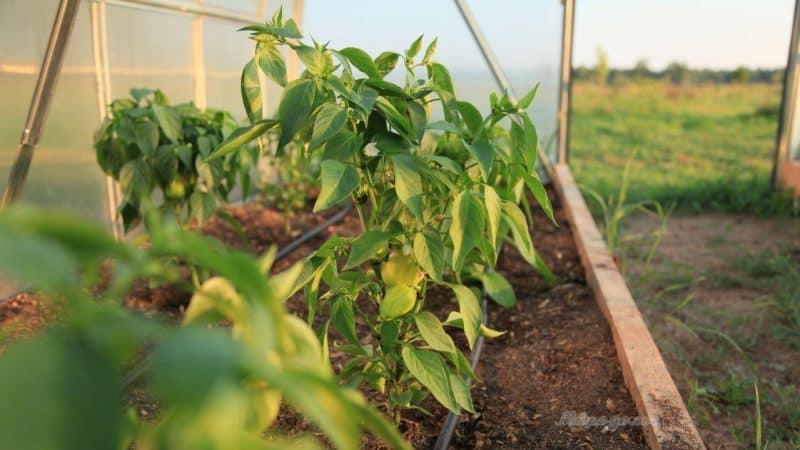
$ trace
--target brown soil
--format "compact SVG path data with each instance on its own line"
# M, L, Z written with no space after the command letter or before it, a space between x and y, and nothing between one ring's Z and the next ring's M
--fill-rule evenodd
M450 447L460 449L491 448L529 449L536 448L576 448L599 449L646 448L640 427L571 426L560 424L562 417L573 415L579 419L634 418L637 413L623 380L609 329L586 283L567 220L556 204L559 227L554 226L541 215L537 216L534 231L535 246L558 278L557 286L550 286L512 249L507 249L500 261L500 270L515 287L519 303L507 310L491 304L489 318L492 328L508 331L504 336L487 341L477 371L480 381L472 388L477 414L462 416ZM282 246L300 234L322 222L325 218L303 213L292 219L294 233L287 233L284 219L278 214L257 204L229 207L229 212L240 221L247 238L243 240L232 226L222 219L213 219L202 229L232 246L261 253L270 245ZM162 313L179 318L190 296L174 286L151 289L140 283L132 290L125 303L150 314ZM447 413L445 409L429 400L424 406L434 412L434 417L411 413L401 426L404 436L417 448L431 448ZM0 328L13 319L31 324L31 330L40 327L44 320L40 309L32 309L36 296L23 294L0 306ZM353 235L359 227L354 217L349 216L342 222L279 263L279 270L306 255L331 235ZM277 421L278 428L290 435L316 431L298 414L284 407ZM441 317L454 308L449 292L433 289L429 303L431 310ZM158 413L158 405L143 392L132 394L131 403L142 416L155 417ZM331 332L331 358L334 368L341 367L347 357L334 349L340 338ZM306 309L301 299L291 299L287 305L291 311L302 315ZM366 436L364 448L383 448L381 443ZM373 400L379 397L377 393L366 391L367 397ZM8 312L12 304L24 313ZM461 346L464 338L457 336Z
M557 286L550 286L512 249L506 248L499 267L515 288L519 300L514 307L506 310L491 304L489 317L492 328L509 331L503 337L487 341L478 368L479 383L472 389L477 414L463 418L456 430L453 441L454 448L463 449L489 448L528 449L582 448L603 449L646 448L641 428L627 426L612 430L599 426L585 428L560 424L563 415L592 418L635 417L637 412L624 383L609 328L585 282L585 278L566 218L556 203L558 228L538 214L533 229L534 245L558 278Z

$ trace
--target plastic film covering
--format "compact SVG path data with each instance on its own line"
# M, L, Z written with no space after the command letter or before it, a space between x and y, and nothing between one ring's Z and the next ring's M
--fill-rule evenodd
M508 0L501 3L471 0L467 2L511 83L513 89L517 96L522 96L539 82L536 98L529 111L537 127L540 141L551 160L555 160L558 146L557 134L563 18L564 10L561 0Z
M95 163L91 138L99 120L97 92L92 44L90 7L87 1L81 5L65 54L62 71L56 86L51 107L43 134L35 153L21 200L41 207L68 210L107 224L110 220L107 208L105 178ZM4 42L15 43L5 47L0 57L0 107L0 184L4 190L17 147L58 4L57 0L3 0L0 4L0 26Z
M149 87L161 89L174 104L194 100L194 88L192 50L192 16L168 11L148 10L119 5L107 5L107 38L111 92L111 99L127 96L131 88Z

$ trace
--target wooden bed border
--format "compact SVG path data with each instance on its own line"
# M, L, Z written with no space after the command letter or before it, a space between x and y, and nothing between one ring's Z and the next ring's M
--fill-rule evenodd
M565 208L588 280L595 294L595 298L611 329L625 382L634 400L640 416L648 419L644 429L647 442L652 449L702 449L706 448L687 410L679 392L624 280L617 268L592 217L567 165L560 164L555 166L552 174L553 182Z

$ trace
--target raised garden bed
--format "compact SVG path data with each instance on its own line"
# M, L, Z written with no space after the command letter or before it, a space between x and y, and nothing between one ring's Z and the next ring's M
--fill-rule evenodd
M516 306L506 310L493 305L487 318L492 327L507 332L503 336L487 340L476 370L480 380L472 387L476 413L462 416L455 427L450 448L704 448L632 298L611 259L566 166L558 166L549 193L553 201L559 226L554 226L541 214L536 214L534 244L556 276L559 283L553 287L536 274L514 249L506 249L497 268L513 285L519 298ZM285 245L330 217L301 213L292 220L291 233L280 215L257 204L229 207L229 212L242 223L246 240L225 221L213 219L202 229L231 246L262 252L269 244ZM126 303L131 307L156 314L180 317L190 295L170 287L153 289L140 284L131 291ZM0 305L0 325L27 333L41 326L47 318L35 295L21 294ZM433 401L424 404L434 415L412 414L400 426L406 437L416 448L433 448L448 411ZM278 263L278 270L305 256L331 235L352 235L360 231L357 219L351 213ZM310 426L298 415L283 408L277 426L290 434L310 431ZM449 291L432 292L429 309L439 316L452 307ZM152 417L158 414L158 406L139 393L132 400L141 415ZM335 349L339 336L331 330L333 367L341 368L343 357ZM303 315L305 304L300 298L289 301L289 309ZM382 448L380 442L367 439L366 448ZM457 339L457 344L466 349L465 339ZM368 398L379 394L367 391Z

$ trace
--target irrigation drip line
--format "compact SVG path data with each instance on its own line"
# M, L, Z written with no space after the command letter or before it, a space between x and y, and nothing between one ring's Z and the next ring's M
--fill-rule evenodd
M445 421L438 435L434 446L434 450L447 450L458 422L460 416L451 411L449 411ZM476 369L484 346L485 338L481 334L476 340L475 345L470 355L470 367L474 373ZM482 290L482 300L481 304L482 316L482 324L489 328L488 313L488 293L485 287ZM464 380L468 389L472 383L472 380L466 376ZM498 259L502 252L502 247L497 251ZM490 268L487 273L492 271Z
M353 204L348 205L321 224L305 233L279 250L275 258L276 262L287 256L304 244L318 235L329 227L341 221L353 210ZM141 378L150 367L152 363L152 354L148 354L128 372L123 379L123 389L127 388Z
M311 230L307 232L278 251L276 257L276 261L291 253L304 244L315 237L327 228L339 222L348 214L352 211L353 207L352 202L329 219Z

